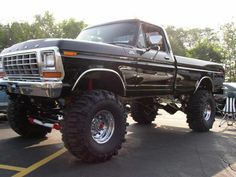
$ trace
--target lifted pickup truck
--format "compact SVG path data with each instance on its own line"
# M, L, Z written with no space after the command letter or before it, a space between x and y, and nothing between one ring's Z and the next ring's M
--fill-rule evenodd
M135 121L141 124L150 124L156 117L158 109L163 109L172 114L179 110L187 113L187 121L191 129L198 132L205 132L212 128L215 115L215 104L212 94L217 92L221 89L224 78L224 70L221 64L177 56L173 55L165 30L158 26L135 19L113 22L86 28L81 32L76 40L62 39L46 39L32 40L16 44L2 51L0 55L0 86L5 89L9 96L8 119L13 130L23 137L43 137L53 128L61 130L65 146L72 154L86 162L97 162L107 160L118 153L126 134L126 104L130 105L131 115Z

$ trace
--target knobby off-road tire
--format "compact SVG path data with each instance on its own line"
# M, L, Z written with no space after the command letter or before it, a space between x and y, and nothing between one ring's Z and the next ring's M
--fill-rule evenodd
M15 132L23 137L28 138L42 138L46 136L46 134L51 130L49 129L38 125L32 124L28 121L28 113L29 105L30 103L24 101L23 99L19 98L10 98L9 101L9 103L7 111L7 116L10 126Z
M85 93L80 96L76 96L74 101L66 108L64 120L62 122L62 139L64 143L66 148L75 156L83 161L88 162L100 162L108 160L114 155L118 155L118 150L120 149L125 136L126 130L126 116L122 105L118 98L112 93L104 90L93 90Z
M215 120L215 102L212 93L206 90L199 90L194 94L192 95L189 101L187 111L187 124L188 122L190 128L195 131L198 132L206 132L210 130L208 129L211 129Z
M131 115L133 119L133 120L140 124L150 124L155 120L157 113L158 110L154 102L153 98L144 98L146 99L141 99L133 101L131 105Z

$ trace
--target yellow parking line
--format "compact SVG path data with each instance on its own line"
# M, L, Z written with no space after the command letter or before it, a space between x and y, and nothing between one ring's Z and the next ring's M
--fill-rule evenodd
M19 172L26 169L26 168L19 167L15 166L4 165L0 164L0 169L8 170L15 171L19 171Z
M67 149L63 148L62 149L47 157L37 162L25 169L21 171L13 176L11 177L22 177L30 173L40 167L44 165L50 161L56 158L61 155L65 152L67 151L65 150Z

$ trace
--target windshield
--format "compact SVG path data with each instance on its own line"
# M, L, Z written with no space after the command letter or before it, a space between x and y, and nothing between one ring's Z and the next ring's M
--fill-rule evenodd
M122 22L124 23L119 23L101 26L100 26L89 28L81 32L77 38L79 40L89 41L106 43L113 44L121 44L134 45L136 36L138 32L138 24L133 22L132 23Z

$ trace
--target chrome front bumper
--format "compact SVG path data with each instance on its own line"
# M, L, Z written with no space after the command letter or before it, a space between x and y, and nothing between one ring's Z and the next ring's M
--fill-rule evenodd
M8 80L0 79L0 86L5 87L8 91L10 93L20 94L24 95L35 96L45 97L56 98L60 96L62 88L62 82L60 81L55 81L37 82L19 81L12 81Z

